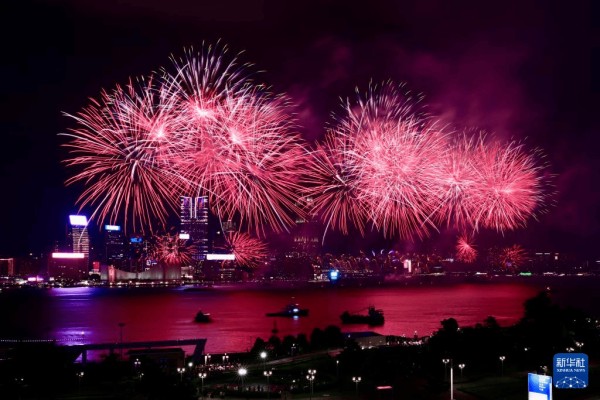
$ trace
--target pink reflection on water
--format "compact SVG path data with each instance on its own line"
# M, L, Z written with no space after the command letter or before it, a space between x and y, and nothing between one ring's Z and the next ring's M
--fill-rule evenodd
M257 336L268 340L275 325L280 337L302 333L309 336L314 328L323 329L329 325L338 325L345 331L361 331L370 330L387 335L428 335L439 328L441 319L454 317L462 327L473 325L492 315L504 326L516 322L522 315L524 301L539 292L535 287L515 283L511 284L463 284L451 286L363 288L298 289L269 291L245 289L240 287L224 287L203 291L185 291L181 289L137 289L73 288L52 290L49 308L50 336L64 341L94 343L119 341L121 332L119 323L123 323L122 332L124 341L208 338L206 351L214 353L242 351L251 348ZM386 320L383 326L371 328L365 325L341 325L339 316L343 311L364 312L370 304L384 310ZM266 317L264 313L278 311L291 301L292 297L301 307L310 309L309 316L295 319ZM211 314L214 322L203 324L192 322L198 309Z

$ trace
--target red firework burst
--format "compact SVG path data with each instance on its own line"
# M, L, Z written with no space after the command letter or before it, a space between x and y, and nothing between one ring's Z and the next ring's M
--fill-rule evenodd
M526 251L519 245L513 245L502 250L501 257L502 267L509 269L517 269L525 265L526 261L528 261L528 257Z
M477 187L477 176L473 160L474 149L477 143L473 136L463 134L455 137L441 159L439 174L435 195L437 199L438 207L435 218L437 223L444 223L448 226L452 225L463 231L473 226L474 203L473 199Z
M364 99L360 95L356 102L345 102L345 115L331 131L328 140L314 152L315 160L310 166L307 180L315 186L311 192L315 200L315 212L322 213L322 218L333 226L347 232L347 217L353 218L361 231L366 218L387 235L398 234L402 237L425 236L432 225L431 216L437 205L431 194L437 183L440 157L445 152L445 134L414 110L413 100L401 93L402 88L388 83L380 87L373 87Z
M182 265L189 264L192 260L193 245L186 245L187 241L181 239L176 235L164 234L166 235L157 235L153 237L153 244L150 252L152 257L158 261L170 265Z
M476 146L473 160L476 173L476 188L471 198L473 226L489 228L502 232L524 226L526 222L543 204L545 197L543 177L541 171L543 166L538 163L534 153L527 153L523 145L515 142L505 143L498 141L485 142L482 136Z
M256 267L262 258L266 255L267 249L266 243L247 234L239 232L231 232L227 234L226 238L230 251L235 255L235 259L238 265L248 267Z
M208 193L212 211L224 221L236 218L260 235L264 234L267 225L277 231L285 230L294 223L293 213L303 213L295 204L300 190L298 179L306 153L298 135L293 133L285 101L254 90L226 98L214 111L210 118L205 119L195 127L186 130L191 134L179 144L180 152L174 163L178 174L185 178L186 183L197 191Z
M361 201L360 192L361 194L360 182L353 170L352 159L349 155L350 143L342 137L335 137L329 134L323 143L316 146L305 167L305 176L304 181L307 187L306 193L313 201L310 213L321 217L326 225L326 232L330 227L343 233L348 234L350 226L355 226L363 235L365 226L369 218L369 212L368 205Z
M476 260L478 253L474 247L470 239L467 235L461 235L458 239L456 247L456 256L457 260L466 263L472 263Z
M102 222L106 220L113 223L122 218L126 226L132 226L134 230L151 231L156 220L164 225L166 216L170 210L175 210L175 198L173 194L178 181L168 166L171 144L179 126L178 114L172 112L176 106L168 90L149 79L140 81L138 86L132 83L125 87L118 87L111 92L103 92L99 101L93 100L91 104L75 115L66 114L80 125L65 135L71 140L63 146L68 147L71 157L65 161L67 166L80 168L79 172L67 180L67 184L81 183L86 187L77 200L81 207L90 206L94 208L92 216Z

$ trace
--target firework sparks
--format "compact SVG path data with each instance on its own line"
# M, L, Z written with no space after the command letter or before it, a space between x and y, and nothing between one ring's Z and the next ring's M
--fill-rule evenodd
M348 229L349 216L362 233L366 223L370 223L388 235L398 234L402 237L425 236L432 225L431 216L436 206L431 192L438 182L440 157L445 152L445 134L432 123L414 110L413 99L400 93L402 88L388 83L379 88L374 86L364 98L360 96L356 102L346 101L345 106L345 115L331 131L325 143L314 152L314 161L309 165L308 182L314 185L310 193L315 198L314 209L329 224L345 233Z
M262 258L266 255L267 249L267 245L262 241L244 233L238 232L229 232L226 237L229 249L235 256L235 259L238 265L248 267L256 267Z
M236 220L246 229L262 237L271 229L277 232L285 231L295 223L295 216L305 217L305 212L297 201L304 196L312 198L310 214L319 216L327 227L348 234L352 226L363 234L369 225L386 235L404 238L424 237L444 223L462 230L488 228L503 232L521 227L540 210L545 201L544 183L536 152L528 153L521 143L492 140L481 134L471 137L465 134L451 141L448 133L421 111L420 98L391 83L370 87L368 93L343 102L343 113L328 130L325 140L309 152L297 133L287 100L250 81L247 64L240 64L236 55L228 58L226 46L204 46L200 52L186 51L180 59L172 57L173 71L162 70L160 79L150 78L104 93L76 115L68 115L79 125L67 134L70 157L65 164L80 170L66 182L82 184L85 188L78 200L80 207L93 206L92 218L113 223L121 219L134 230L151 231L156 220L164 226L168 213L176 210L176 199L183 193L207 194L212 212L222 220Z
M182 265L189 264L192 259L193 246L187 245L185 240L180 239L177 235L164 234L166 235L158 235L154 236L151 252L152 257L158 261L170 265Z
M180 144L180 153L176 160L177 174L184 177L187 184L202 192L208 193L212 211L224 221L236 218L260 235L265 233L265 225L277 231L285 230L294 223L293 213L302 214L302 210L295 204L300 188L298 180L306 152L298 135L291 131L292 126L285 111L286 105L283 99L271 97L255 91L248 91L243 94L226 98L209 120L204 120L197 129L189 129L190 136Z
M528 258L526 251L519 245L513 245L502 250L501 255L501 264L503 268L516 270L524 265Z
M76 115L67 115L75 120L80 126L63 135L72 139L63 146L68 148L72 157L65 161L67 166L80 168L80 172L68 179L66 184L81 183L87 186L77 200L82 208L89 205L95 207L92 216L102 222L106 220L113 223L122 218L126 226L131 225L134 230L151 231L156 219L164 225L167 214L175 208L175 199L172 195L177 184L177 180L166 164L171 150L170 144L179 124L177 114L172 112L175 104L162 86L156 85L152 79L140 81L138 86L132 83L125 87L118 87L110 93L103 92L99 101L93 100L91 104Z
M476 260L478 253L474 247L470 238L466 235L461 235L458 239L456 247L456 256L457 260L466 263L472 263Z
M474 227L491 228L501 232L524 226L526 222L544 202L545 197L541 171L542 167L537 161L534 153L530 154L526 152L523 145L513 142L506 144L499 141L493 141L487 144L482 137L477 144L473 162L475 166L477 189L472 197L472 205L476 208L472 215Z
M357 176L352 171L352 159L348 155L348 141L329 135L323 144L318 144L308 160L304 181L307 185L307 197L313 199L311 214L319 215L326 224L325 232L329 227L340 231L346 235L349 231L349 226L355 226L363 235L365 225L369 217L368 205L360 201L360 182ZM341 140L341 144L337 143Z

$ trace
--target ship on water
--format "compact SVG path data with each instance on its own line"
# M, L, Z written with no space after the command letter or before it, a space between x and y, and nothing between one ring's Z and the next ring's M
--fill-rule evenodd
M383 314L383 310L377 309L373 306L369 306L367 314L352 314L348 311L344 311L340 316L341 320L343 324L367 324L370 326L376 326L383 325L385 320Z
M266 313L266 316L271 317L293 317L308 316L308 309L303 309L296 303L290 303L284 307L281 311L276 312Z

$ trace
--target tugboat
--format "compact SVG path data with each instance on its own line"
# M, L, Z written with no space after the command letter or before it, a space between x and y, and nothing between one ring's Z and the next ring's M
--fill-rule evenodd
M384 318L383 311L372 306L368 308L368 315L360 314L351 314L347 311L344 311L340 316L343 324L367 324L371 326L378 326L384 324Z
M271 317L293 317L308 316L308 309L301 309L297 303L291 303L278 312L266 313L266 316Z
M199 310L196 315L194 319L195 322L200 323L205 323L210 322L212 321L210 315L210 313L205 313L200 310Z

